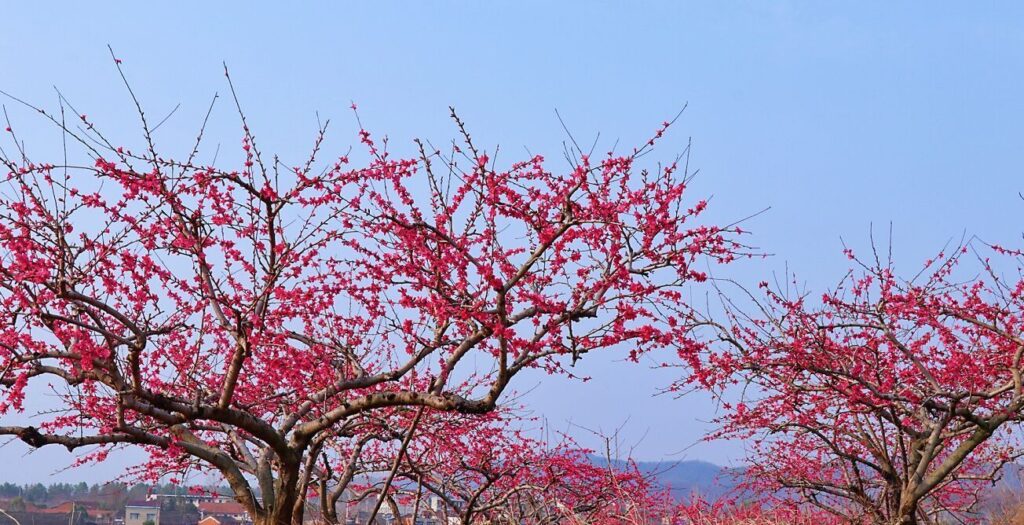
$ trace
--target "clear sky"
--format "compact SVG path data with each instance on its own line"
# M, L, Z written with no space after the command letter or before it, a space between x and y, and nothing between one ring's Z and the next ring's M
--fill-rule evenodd
M695 195L714 195L710 215L717 220L734 220L769 206L771 210L748 223L754 243L775 255L770 260L729 269L730 274L752 284L788 266L816 289L835 282L846 268L840 237L856 248L866 246L870 224L883 231L892 223L895 255L912 269L951 238L967 233L1008 243L1020 241L1024 124L1024 4L917 2L535 2L338 4L181 2L69 3L7 2L0 27L0 88L42 105L54 103L53 85L116 137L139 139L133 108L111 64L106 45L114 46L149 113L162 115L181 103L172 123L158 132L157 142L172 145L191 140L214 91L225 92L221 61L227 62L263 148L297 156L311 144L317 113L334 119L337 149L351 144L356 126L346 108L356 100L366 127L402 146L416 136L442 141L454 135L446 107L455 105L480 143L515 152L525 147L556 160L564 135L553 111L557 108L576 135L632 145L689 102L687 111L659 153L667 157L694 138L692 163L703 172L692 188ZM527 401L557 429L572 423L610 431L621 426L640 459L703 459L726 465L741 456L742 444L697 444L715 411L706 398L651 397L672 375L608 357L584 360L580 367L595 379L585 384L528 377L518 384ZM50 476L69 460L62 449L31 454L20 442L0 447L0 481L94 481L108 477L113 468L80 469ZM210 132L229 146L239 139L236 123L226 111ZM29 148L52 149L55 135L41 132ZM21 111L18 129L43 126Z

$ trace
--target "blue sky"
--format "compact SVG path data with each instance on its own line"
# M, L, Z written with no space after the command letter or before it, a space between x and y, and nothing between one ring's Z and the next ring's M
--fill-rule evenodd
M730 275L752 283L788 266L815 289L834 283L847 267L840 240L865 248L871 224L884 231L892 223L895 255L908 270L962 233L1011 244L1020 240L1024 123L1024 5L1014 3L874 2L519 2L414 2L386 4L224 5L202 2L94 4L17 2L5 5L0 38L0 88L42 105L54 103L53 84L115 137L130 142L139 138L134 111L107 54L107 43L116 49L145 106L155 115L183 105L156 140L173 149L191 140L214 91L225 92L221 61L227 62L263 148L297 156L310 146L318 113L335 121L335 149L347 148L357 127L346 108L355 100L366 127L406 148L414 136L442 141L454 135L446 107L455 105L480 143L512 152L532 151L556 160L564 135L553 111L557 108L578 138L601 133L605 144L638 142L688 102L688 109L659 153L667 158L693 138L692 161L702 174L691 188L695 195L715 195L709 212L715 220L734 220L769 206L771 210L748 223L754 244L775 255L767 261L729 268ZM595 379L585 384L528 377L518 387L555 429L572 423L609 432L624 424L623 437L641 459L678 458L730 463L741 457L742 444L698 443L715 411L706 398L651 397L673 375L606 356L584 361L582 368ZM5 481L95 480L108 476L114 466L49 475L68 461L64 451L46 451L27 456L25 446L14 442L0 450ZM23 111L15 114L31 148L44 153L55 147L53 133ZM236 122L222 99L211 134L229 146L239 139Z

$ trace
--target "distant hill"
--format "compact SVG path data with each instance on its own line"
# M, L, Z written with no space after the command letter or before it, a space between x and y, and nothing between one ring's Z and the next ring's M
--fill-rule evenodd
M673 496L679 500L684 500L696 493L708 500L714 501L734 490L738 483L741 469L723 467L705 461L691 460L689 461L656 461L635 463L642 473L654 476L662 486L669 487ZM1009 499L1020 501L1024 492L1024 465L1012 463L1004 467L1001 478L991 487L984 491L983 499L990 500ZM593 457L594 463L607 465L607 461L603 458ZM625 466L625 461L616 460L611 463L620 468Z
M686 461L666 461L636 462L638 469L645 474L653 475L661 485L670 488L672 495L678 499L685 499L696 493L709 500L716 500L735 488L739 471L719 466L708 462L696 460ZM594 457L593 462L600 464L608 464L607 459ZM613 460L612 465L622 468L626 463L621 460Z

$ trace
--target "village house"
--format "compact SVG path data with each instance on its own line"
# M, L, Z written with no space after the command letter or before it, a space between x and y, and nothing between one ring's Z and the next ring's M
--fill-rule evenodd
M198 525L243 525L243 523L230 516L208 516L201 519L198 523Z
M252 520L244 506L234 501L207 501L201 502L197 505L200 515L199 525L252 525Z
M57 511L45 512L51 509L44 509L28 504L25 509L19 510L0 508L0 525L96 525L89 518L84 509L72 506L65 512Z
M158 502L144 501L137 501L135 502L128 502L125 507L124 521L124 525L160 525L160 506Z
M74 501L68 501L52 507L39 509L35 512L46 514L56 514L65 517L73 516L74 513L85 513L87 522L99 525L113 525L115 518L116 511L101 509L97 502L89 501L84 502Z

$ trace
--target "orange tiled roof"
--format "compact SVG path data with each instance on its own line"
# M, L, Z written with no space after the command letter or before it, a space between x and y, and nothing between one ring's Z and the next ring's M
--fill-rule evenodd
M236 502L201 502L197 505L201 513L208 514L245 514L246 512L245 508L240 504Z

